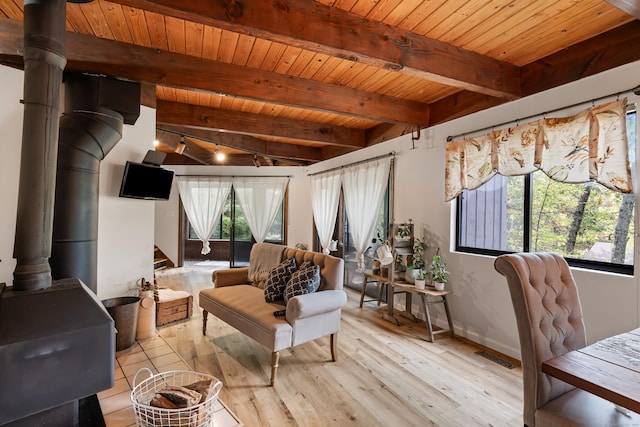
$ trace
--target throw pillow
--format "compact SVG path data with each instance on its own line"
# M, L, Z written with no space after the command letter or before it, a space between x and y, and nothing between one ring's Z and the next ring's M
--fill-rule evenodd
M312 293L318 290L320 283L320 267L315 265L309 265L308 267L299 269L292 274L290 279L286 285L284 292L284 300L286 304L289 299L295 296Z
M283 299L283 295L286 285L292 274L296 269L297 267L295 258L291 258L284 261L270 271L264 285L265 302L274 302Z

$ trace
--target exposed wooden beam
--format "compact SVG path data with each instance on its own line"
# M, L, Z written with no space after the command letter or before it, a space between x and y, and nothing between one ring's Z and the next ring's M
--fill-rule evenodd
M214 164L212 153L198 146L187 139L185 139L185 146L184 151L180 154L185 157L187 157L201 164L210 165ZM180 144L180 136L177 134L167 132L157 129L156 132L156 138L158 142L168 148L173 152L176 152L177 148Z
M261 0L226 1L194 0L110 0L117 3L158 13L175 16L186 20L266 39L383 68L392 69L406 74L472 91L508 99L518 98L520 94L518 67L433 39L428 38L338 9L326 6L310 0L281 1L273 2Z
M265 135L288 139L317 142L327 144L352 146L361 148L365 146L364 131L350 128L334 126L318 123L295 120L279 117L213 108L173 102L157 100L156 122L160 125L167 124L208 128L212 130L222 130L258 136Z
M579 43L527 65L522 68L522 88L523 96L540 92L602 72L615 67L640 60L640 21L636 20L583 42Z
M383 124L371 128L366 131L366 136L367 146L378 144L406 134L416 130L415 126L392 124L383 123Z
M195 138L204 141L252 153L277 159L284 159L299 160L314 163L323 160L321 148L265 141L254 137L245 135L221 132L206 129L181 126L161 125L159 129Z
M472 92L466 91L461 91L430 104L430 113L431 121L430 126L432 126L458 118L489 108L506 103L506 100Z
M66 32L66 44L67 70L84 71L103 74L113 77L191 89L196 89L221 93L243 98L342 114L374 120L413 124L428 124L428 110L426 104L335 85L230 64L123 43L72 32ZM17 56L22 50L22 23L3 18L0 21L0 55Z
M615 7L630 15L635 17L636 19L640 20L640 2L637 0L605 0L606 2Z

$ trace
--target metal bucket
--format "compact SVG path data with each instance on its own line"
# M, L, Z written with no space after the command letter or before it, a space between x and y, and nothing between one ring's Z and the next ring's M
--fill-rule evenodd
M139 307L140 297L118 297L101 301L114 321L116 330L116 351L120 351L129 348L135 344Z

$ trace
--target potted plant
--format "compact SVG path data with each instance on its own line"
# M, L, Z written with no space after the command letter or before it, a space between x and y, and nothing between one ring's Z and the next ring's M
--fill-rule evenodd
M399 224L396 228L395 234L397 238L405 240L410 239L411 235L411 229L412 219L408 219L408 222Z
M411 260L411 264L407 266L406 276L405 278L408 283L413 283L420 271L425 269L424 253L426 249L426 243L421 239L415 237L412 253ZM422 274L424 277L424 272Z
M426 276L428 275L428 271L427 271L423 268L416 270L417 272L414 277L415 277L415 285L416 289L425 289L426 283Z
M449 273L446 269L446 263L442 259L440 253L440 249L438 248L436 253L433 257L431 264L432 283L436 290L444 290L444 286L448 281L447 276Z

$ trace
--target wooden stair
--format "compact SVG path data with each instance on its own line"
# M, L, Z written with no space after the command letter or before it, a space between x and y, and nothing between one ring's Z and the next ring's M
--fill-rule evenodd
M154 272L162 270L166 268L174 268L174 263L156 246L154 246Z

